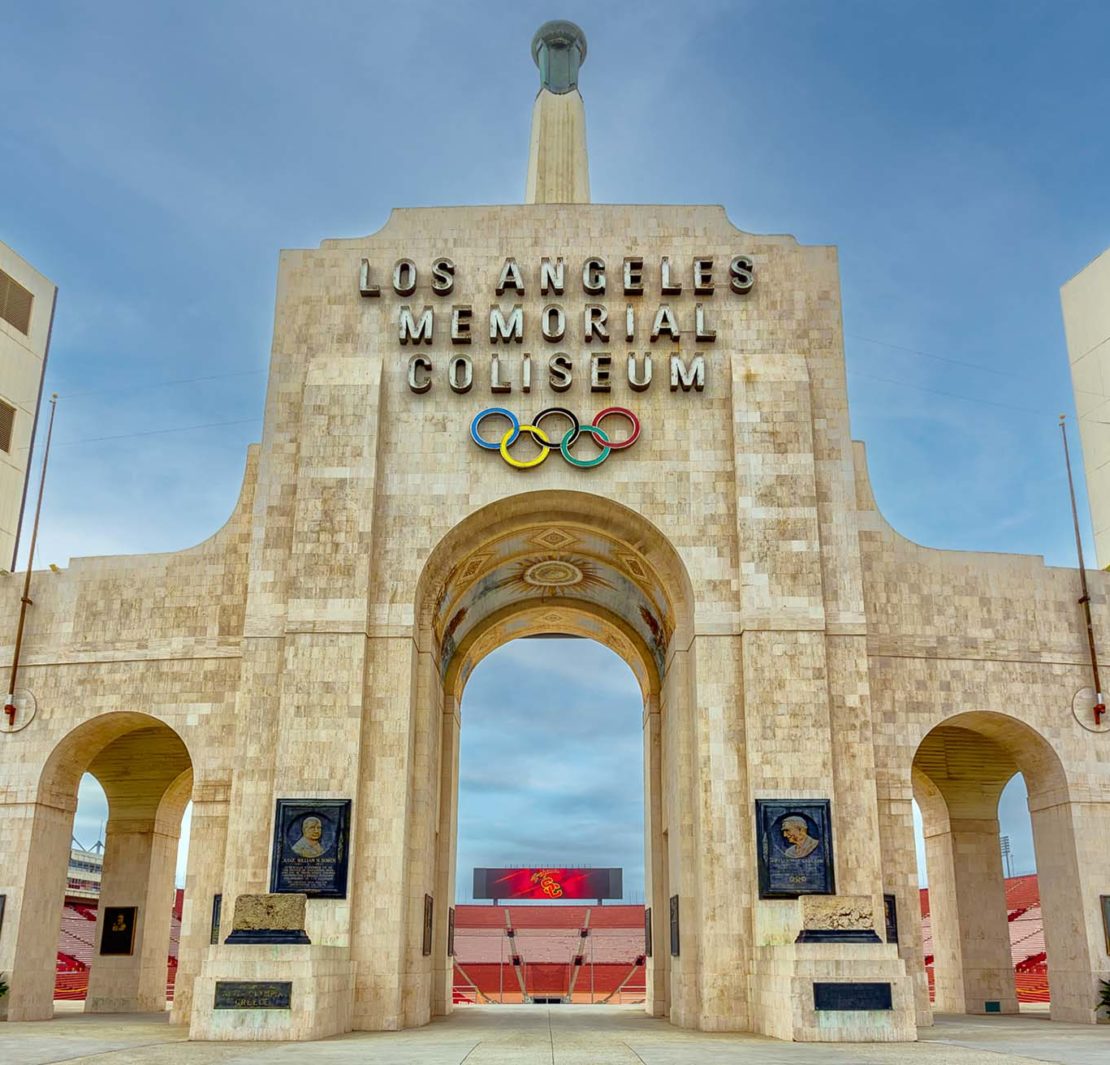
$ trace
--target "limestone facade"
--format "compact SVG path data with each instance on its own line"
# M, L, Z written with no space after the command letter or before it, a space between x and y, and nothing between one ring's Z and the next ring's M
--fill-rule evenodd
M1096 556L1100 569L1110 565L1110 419L1110 250L1109 248L1061 287L1061 298L1075 402L1082 444L1087 491L1094 531Z
M202 545L169 555L76 559L63 573L37 575L24 652L24 681L40 707L28 727L2 736L0 892L7 895L0 968L10 974L9 1017L49 1017L56 938L78 777L96 772L110 801L103 902L140 907L136 954L96 960L87 1009L151 1009L161 996L175 842L185 801L195 804L174 1018L199 1038L291 1038L418 1025L451 1008L445 926L453 885L460 693L474 663L502 641L534 631L573 632L606 641L629 660L644 688L648 899L655 915L648 1009L686 1027L754 1030L793 1039L908 1039L930 1016L919 937L911 800L917 794L926 818L936 923L939 1006L951 1010L1014 1009L997 843L997 793L1016 770L1029 782L1056 1017L1093 1022L1096 980L1108 967L1098 899L1110 883L1110 739L1072 705L1089 677L1075 571L1047 568L1040 558L933 551L903 539L882 520L869 491L863 448L849 439L835 249L737 231L719 208L544 205L397 211L379 234L282 254L263 441L249 453L241 498L227 525ZM308 945L226 945L234 898L268 892L274 800L299 797L354 799L348 898L307 901ZM755 798L831 799L839 913L881 915L884 893L898 897L900 943L795 943L815 904L757 898ZM556 452L535 469L515 469L468 437L476 412L501 405L526 418L557 404L589 421L604 406L629 407L643 424L639 440L592 470L572 467ZM450 306L471 305L480 324L489 305L523 308L523 342L451 344ZM292 979L291 1010L213 1010L218 979ZM814 980L889 982L891 1011L814 1011ZM608 306L614 371L607 392L592 392L583 305ZM436 308L431 344L398 342L402 307ZM667 361L704 355L704 390L670 388ZM655 378L640 392L616 369L630 351L652 354ZM538 291L542 255L567 261L564 295ZM578 269L591 256L606 260L606 293L583 294ZM402 297L389 284L393 263L406 257L418 265L416 292ZM756 280L747 294L730 291L727 268L735 255L749 256ZM566 351L575 370L568 392L552 392L547 359ZM540 312L552 301L566 306L566 337L544 340ZM449 388L447 364L465 350L474 362L470 392ZM455 262L454 292L434 294L429 264L442 254ZM1107 577L1091 574L1097 636L1108 633ZM645 295L623 295L624 258L644 258ZM527 583L537 563L570 565L581 580ZM659 302L675 311L681 336L648 338ZM507 258L519 263L525 293L492 294ZM671 895L680 899L681 950L669 955L666 916ZM433 953L421 953L423 896L436 899ZM426 393L410 388L409 362L417 350L432 364ZM693 260L713 260L714 292L693 293ZM20 591L5 585L6 655L10 655ZM218 943L209 943L213 895L226 899ZM489 393L493 351L513 391ZM683 291L658 294L664 255ZM692 337L697 302L716 340ZM524 352L534 362L531 393L519 390ZM360 295L364 258L380 294ZM626 304L637 316L634 341L622 337Z
M281 253L263 439L248 454L241 496L226 526L193 549L161 555L77 559L62 573L36 575L20 682L35 694L38 715L0 736L0 893L7 896L0 960L13 989L2 1005L13 1020L51 1017L55 952L79 777L95 772L110 800L102 902L139 908L134 954L96 959L87 1010L144 1010L162 1005L175 847L186 802L194 805L173 1019L198 1039L299 1039L420 1025L452 1009L447 917L455 892L460 697L476 663L506 640L547 631L604 641L628 661L643 689L647 900L653 915L646 1009L686 1028L755 1031L796 1040L908 1040L932 1018L921 946L911 800L925 816L935 929L938 1007L959 1012L1016 1011L998 847L997 796L1019 770L1029 784L1055 1018L1094 1022L1097 981L1110 967L1098 896L1110 892L1110 727L1094 725L1077 573L1030 557L934 551L909 542L884 523L870 492L863 448L850 440L836 249L737 230L719 207L589 205L577 67L586 50L578 28L549 24L536 39L575 54L537 56L546 85L536 102L527 205L397 210L379 233ZM304 901L304 942L228 942L234 917L269 892L276 800L353 802L346 897ZM829 802L835 895L759 898L756 800ZM219 983L265 980L291 984L289 1008L215 1008ZM889 1008L815 1009L816 984L880 984ZM1110 635L1109 575L1090 579L1098 645ZM11 655L20 590L1 583L4 655ZM896 898L898 941L886 942L884 895ZM594 428L576 441L555 406Z
M30 465L36 413L38 409L56 297L57 287L7 245L0 242L0 571L13 569Z

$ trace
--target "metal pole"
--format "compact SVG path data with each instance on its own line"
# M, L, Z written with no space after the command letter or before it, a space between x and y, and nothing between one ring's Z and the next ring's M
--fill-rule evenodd
M1072 511L1082 595L1078 602L1083 606L1086 626L1089 652L1095 692L1094 718L1096 727L1100 725L1102 716L1106 710L1100 679L1090 606L1090 598L1087 584L1077 508L1066 428L1066 416L1061 413L1059 422L1063 443Z
M8 717L9 727L14 726L17 710L14 701L27 609L32 603L30 596L31 581L44 492L45 481L50 450L51 440L58 396L55 392L51 397L51 409L45 446L28 560L18 622L6 704L3 711Z

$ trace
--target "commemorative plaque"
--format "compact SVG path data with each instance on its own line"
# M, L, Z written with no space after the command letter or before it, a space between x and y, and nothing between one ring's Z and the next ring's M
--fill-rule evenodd
M346 898L348 868L351 800L278 799L276 806L270 884L271 893L302 893L311 898Z
M216 981L213 1008L218 1010L225 1009L291 1009L291 981Z
M756 800L759 898L788 898L808 894L835 894L831 830L830 804L828 800Z
M137 907L104 907L100 949L100 955L133 955Z

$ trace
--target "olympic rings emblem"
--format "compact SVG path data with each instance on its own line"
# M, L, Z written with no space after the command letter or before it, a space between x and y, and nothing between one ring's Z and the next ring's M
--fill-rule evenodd
M541 411L527 424L522 423L514 413L502 407L487 408L475 416L470 427L470 435L475 444L486 450L497 451L509 466L518 469L529 469L540 465L552 451L559 451L564 459L573 466L585 469L600 466L612 451L623 450L635 443L641 433L641 424L637 416L626 408L613 406L600 410L589 425L583 425L574 413L564 407L550 407ZM627 438L615 442L601 426L601 421L612 416L621 416L628 421L631 431ZM519 460L510 455L510 450L522 433L529 435L540 450L532 459ZM480 425L490 417L500 417L509 421L509 427L497 440L487 440L480 433ZM598 454L588 459L576 458L570 450L582 434L590 435L599 448ZM571 424L560 438L552 438L541 426L544 421L553 417L560 417Z

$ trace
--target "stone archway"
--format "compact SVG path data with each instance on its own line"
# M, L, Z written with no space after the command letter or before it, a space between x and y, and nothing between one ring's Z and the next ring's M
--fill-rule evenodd
M192 760L181 737L160 719L136 712L111 712L77 725L56 744L40 773L32 818L23 828L28 857L12 977L8 1015L13 1021L51 1018L57 945L66 885L66 875L79 781L85 772L93 774L104 789L109 808L100 896L93 943L99 944L105 907L137 907L130 955L94 955L85 1007L87 1012L146 1012L166 1009L166 972L177 849L182 815L192 791Z
M1040 890L1054 1019L1092 1019L1088 948L1083 922L1075 919L1085 908L1075 870L1077 858L1074 814L1063 764L1049 742L1026 722L994 711L971 711L955 715L934 726L918 745L912 765L913 791L923 817L930 888L936 979L936 1011L959 1013L1018 1013L999 840L998 803L1005 785L1020 771L1028 789ZM1070 971L1076 961L1084 977Z
M697 951L692 945L681 958L671 958L666 945L666 901L673 894L692 892L690 880L680 889L674 871L680 866L692 871L698 865L693 840L678 834L668 841L662 826L679 821L695 798L685 790L693 783L677 767L688 754L689 731L684 729L696 700L689 649L693 631L693 599L685 566L670 542L646 520L613 501L578 492L548 491L513 496L471 515L445 536L428 559L419 582L416 606L418 691L423 694L417 713L426 723L428 765L436 780L436 801L429 804L429 816L414 822L410 852L443 901L435 911L435 970L406 994L406 1025L450 1010L451 963L446 954L447 912L454 898L458 771L459 707L463 690L477 663L500 645L523 636L552 632L591 638L611 648L628 663L640 685L644 700L645 807L645 896L654 910L653 947L647 975L647 1010L681 1021L696 1009ZM419 943L409 943L409 958L419 958ZM410 913L409 930L420 926Z

